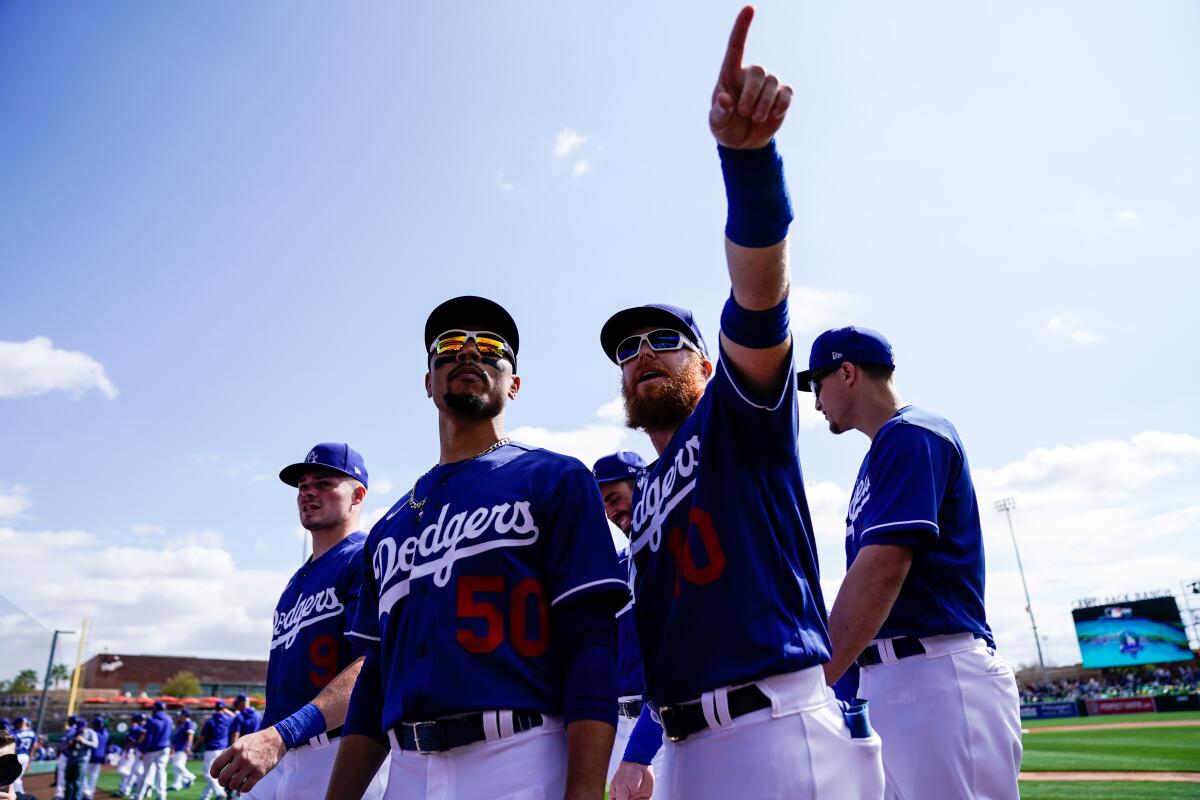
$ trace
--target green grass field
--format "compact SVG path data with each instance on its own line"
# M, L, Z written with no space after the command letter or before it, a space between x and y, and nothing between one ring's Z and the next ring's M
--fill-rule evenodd
M200 800L205 784L203 777L204 768L202 760L190 760L187 769L197 776L194 784L188 789L177 792L168 792L168 800ZM109 792L115 796L121 779L120 775L110 768L106 768L98 780L97 788ZM174 769L168 767L168 787L174 779Z
M1128 782L1031 782L1021 781L1020 786L1021 800L1186 800L1200 798L1200 784Z
M1181 728L1143 728L1039 733L1025 736L1023 741L1025 750L1022 768L1028 771L1177 771L1200 772L1200 726Z

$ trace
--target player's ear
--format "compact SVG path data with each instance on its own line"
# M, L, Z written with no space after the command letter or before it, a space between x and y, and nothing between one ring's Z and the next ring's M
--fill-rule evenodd
M432 389L432 380L431 373L427 372L424 377L425 390L428 398L433 398Z
M702 368L704 372L706 379L708 379L712 376L714 369L712 362L706 358L702 358Z
M519 391L521 383L521 380L519 376L513 375L508 389L508 397L511 401L515 399Z
M352 505L358 505L364 502L367 492L367 488L360 483L357 483L352 494Z

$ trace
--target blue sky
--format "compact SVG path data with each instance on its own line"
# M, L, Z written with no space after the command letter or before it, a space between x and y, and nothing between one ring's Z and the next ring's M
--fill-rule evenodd
M736 4L373 4L221 3L0 3L0 442L0 545L11 577L5 594L47 625L74 628L85 612L94 618L93 650L256 656L265 653L271 606L302 551L291 493L274 475L319 440L348 440L364 453L373 478L368 510L377 515L436 460L436 415L422 388L421 326L430 307L456 293L486 293L510 307L522 330L523 392L509 415L510 430L587 459L619 446L651 451L611 413L618 377L596 345L602 320L622 306L662 299L693 307L711 340L728 287L722 256L723 191L705 113ZM1195 354L1200 164L1199 10L1193 3L841 4L762 2L746 53L794 85L797 97L779 138L794 201L792 316L801 360L820 329L853 322L882 329L896 345L901 394L954 420L977 473L989 556L988 610L1009 659L1025 664L1033 653L1006 528L990 504L1010 493L1048 655L1062 664L1078 660L1068 610L1076 597L1161 588L1200 578ZM829 591L839 583L845 497L867 443L859 434L834 438L806 414L801 439ZM15 637L0 672L44 663L44 635Z

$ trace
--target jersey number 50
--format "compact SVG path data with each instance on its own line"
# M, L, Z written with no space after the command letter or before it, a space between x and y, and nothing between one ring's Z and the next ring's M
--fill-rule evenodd
M469 629L459 628L456 633L458 642L470 653L491 653L504 641L505 623L503 610L506 604L509 609L510 642L517 652L526 657L542 656L550 646L548 610L544 588L537 578L526 578L517 583L505 604L503 596L506 590L504 576L459 576L457 586L457 611L459 619L484 620L483 635L478 634L479 627L476 623ZM537 637L531 636L530 625L531 612L536 615ZM479 599L478 594L499 594L499 604L488 598Z

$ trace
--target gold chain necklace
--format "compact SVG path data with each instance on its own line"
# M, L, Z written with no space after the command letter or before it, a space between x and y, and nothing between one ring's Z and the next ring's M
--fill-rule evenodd
M423 509L429 497L427 496L418 501L415 497L416 487L420 480L432 472L439 465L435 465L415 481L407 499L407 504L416 514L417 522L423 521ZM512 441L510 437L503 437L492 445L473 456L454 463L462 463L480 458L496 450Z

